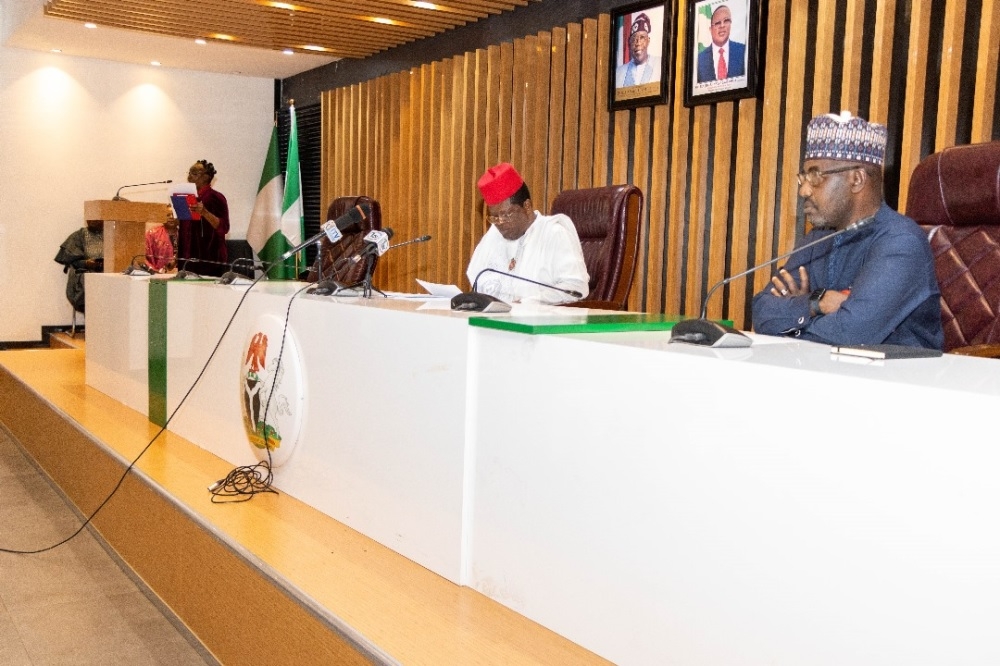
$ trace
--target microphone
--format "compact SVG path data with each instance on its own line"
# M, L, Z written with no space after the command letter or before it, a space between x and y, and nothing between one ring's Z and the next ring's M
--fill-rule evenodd
M459 294L451 298L451 309L478 312L507 312L511 311L511 305L488 294L477 292L478 281L482 275L488 272L495 273L527 282L554 290L570 296L576 299L583 299L583 294L577 291L562 288L525 277L491 268L485 268L477 274L472 286L472 292Z
M424 242L432 238L428 235L390 247L389 240L395 235L391 228L386 227L382 230L371 230L364 238L364 245L360 251L352 256L338 260L344 262L339 266L353 265L358 263L367 257L373 254L381 256L392 247L396 247L416 242ZM306 291L310 294L323 295L335 294L347 287L334 279L326 279L318 282Z
M389 246L389 250L415 243L419 243L428 241L432 240L432 235L424 235L419 237L406 241L393 245Z
M256 262L251 258L241 257L234 260L229 266L229 270L216 280L216 284L228 285L232 284L249 283L253 279L242 273L236 271L236 266L241 263L248 264L251 268L255 268L259 266L263 269L263 264Z
M140 277L151 276L155 271L144 260L137 265L136 266L135 260L141 258L145 260L147 255L144 253L132 257L129 264L121 273L123 275Z
M186 270L187 263L192 260L190 257L184 259L183 263L180 268L171 280L187 280L202 279L202 276L194 272Z
M670 342L685 342L705 346L718 347L748 347L751 343L750 337L735 329L706 319L708 302L714 292L724 285L791 256L800 251L827 241L847 232L857 230L872 222L875 217L869 217L854 222L831 234L824 236L737 274L724 279L714 285L708 292L705 298L700 318L681 321L673 326Z
M121 189L136 187L151 185L166 184L173 183L172 179L167 180L145 183L126 185L121 186L117 191L115 195L112 200L115 201L128 201L120 196Z
M361 203L350 209L335 220L329 220L320 227L321 231L319 233L280 256L272 265L282 263L306 247L326 236L330 243L336 243L343 237L343 233L367 219L371 212L370 206L366 203Z

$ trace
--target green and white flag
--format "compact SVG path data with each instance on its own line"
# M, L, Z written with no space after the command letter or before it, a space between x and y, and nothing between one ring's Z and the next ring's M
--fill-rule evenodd
M271 263L276 261L286 252L300 243L303 237L303 218L297 138L297 124L295 118L294 107L290 107L290 133L286 174L283 184L278 147L277 127L273 128L271 138L247 235L247 240L262 262ZM282 265L273 267L268 274L271 278L295 279L296 275L294 257L286 260Z
M293 247L281 231L281 226L283 195L283 180L280 168L277 127L273 127L272 133L247 234L247 241L263 262L273 262L284 252ZM282 272L275 269L269 274L273 277L283 276Z
M304 238L304 220L297 132L297 124L293 104L290 108L290 132L281 220L281 230L291 247L298 245ZM293 258L289 259L286 265L284 277L296 278ZM305 258L304 252L299 252L303 263Z

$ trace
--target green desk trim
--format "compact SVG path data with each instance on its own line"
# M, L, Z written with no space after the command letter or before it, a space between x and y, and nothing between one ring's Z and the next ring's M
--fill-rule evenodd
M669 330L678 322L688 318L676 315L648 314L642 313L624 314L601 314L559 315L476 317L470 317L469 324L475 327L490 328L533 335L542 334L593 333L641 331L662 331ZM722 321L728 325L732 325L731 321Z

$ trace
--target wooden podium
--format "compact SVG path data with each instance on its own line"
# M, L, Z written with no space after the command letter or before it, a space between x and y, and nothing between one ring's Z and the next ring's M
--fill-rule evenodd
M104 220L104 272L120 272L130 265L133 258L145 254L145 233L147 224L161 224L166 218L169 204L107 200L84 201L84 220Z

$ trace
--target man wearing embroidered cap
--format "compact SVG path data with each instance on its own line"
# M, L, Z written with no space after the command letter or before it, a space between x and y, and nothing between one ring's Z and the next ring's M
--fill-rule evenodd
M884 126L853 117L847 111L814 118L808 125L803 170L797 177L803 209L814 229L799 242L801 246L838 231L847 230L828 241L796 252L772 279L770 286L755 296L753 303L753 326L758 333L790 336L831 344L895 344L940 349L943 345L939 292L930 248L925 233L910 219L890 209L883 200L883 169L887 132Z
M630 59L627 63L620 65L616 68L616 80L615 84L617 88L627 87L660 81L661 61L659 57L649 55L648 50L650 41L651 23L646 13L640 13L633 19L628 35L628 40Z
M512 165L503 162L489 169L479 180L477 185L488 208L490 227L477 246L469 263L467 274L470 284L475 284L478 292L489 294L506 302L533 301L553 304L575 300L561 292L493 272L483 273L485 269L508 273L567 290L578 292L584 297L589 293L589 278L576 228L566 215L545 216L534 210L527 185Z

